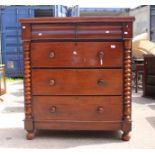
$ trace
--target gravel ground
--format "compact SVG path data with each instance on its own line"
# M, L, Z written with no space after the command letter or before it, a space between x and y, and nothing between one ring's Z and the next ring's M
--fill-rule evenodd
M133 129L131 133L131 140L127 142L124 142L119 139L120 133L118 132L74 132L76 131L69 132L65 131L61 132L55 131L38 131L34 139L30 141L26 140L25 136L25 132L23 128L24 111L23 102L23 80L18 80L16 81L11 81L7 82L7 94L0 97L5 101L0 102L0 149L12 148L15 149L48 149L83 148L87 149L92 148L106 148L110 149L115 148L123 149L126 148L137 148L141 149L146 148L150 148L154 149L155 147L155 100L141 97L142 92L136 93L138 94L133 93L133 100L132 107L133 111L132 115L133 121Z

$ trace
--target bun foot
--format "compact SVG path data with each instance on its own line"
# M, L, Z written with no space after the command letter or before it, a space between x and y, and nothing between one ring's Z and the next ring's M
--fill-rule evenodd
M34 137L34 132L28 132L26 136L27 140L32 140Z
M122 136L121 140L122 139L124 141L129 141L131 137L129 133L123 133Z

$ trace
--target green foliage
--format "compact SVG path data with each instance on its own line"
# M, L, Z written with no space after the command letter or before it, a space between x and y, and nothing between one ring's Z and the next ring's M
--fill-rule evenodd
M17 78L10 77L6 77L6 82L11 82L15 81L13 82L18 81L23 81L23 78L22 78L17 77L19 78L15 77Z

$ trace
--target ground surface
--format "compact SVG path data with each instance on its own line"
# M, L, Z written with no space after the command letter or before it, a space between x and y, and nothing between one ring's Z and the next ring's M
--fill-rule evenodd
M25 136L25 132L23 128L24 111L23 94L23 80L18 80L16 81L11 81L7 82L7 94L1 97L4 101L0 103L0 148L15 148L13 149L23 148L28 149L26 148L40 149L45 148L43 149L52 148L56 149L73 148L132 148L155 148L155 100L141 97L141 91L137 94L133 93L133 102L132 106L133 112L132 119L133 117L133 128L131 134L131 140L128 142L124 142L119 139L120 133L118 132L69 132L43 131L39 131L36 135L35 139L30 141L26 140Z

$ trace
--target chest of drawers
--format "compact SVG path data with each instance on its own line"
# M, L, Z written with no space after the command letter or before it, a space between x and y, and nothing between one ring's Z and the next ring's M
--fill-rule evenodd
M68 17L66 18L40 18L20 19L22 26L22 35L24 51L24 80L25 112L25 128L27 131L27 139L32 139L36 129L67 130L122 130L122 140L129 140L129 133L131 130L131 49L132 27L133 17Z
M143 82L143 95L144 97L148 97L155 98L155 56L153 55L145 55L144 58L144 67Z

